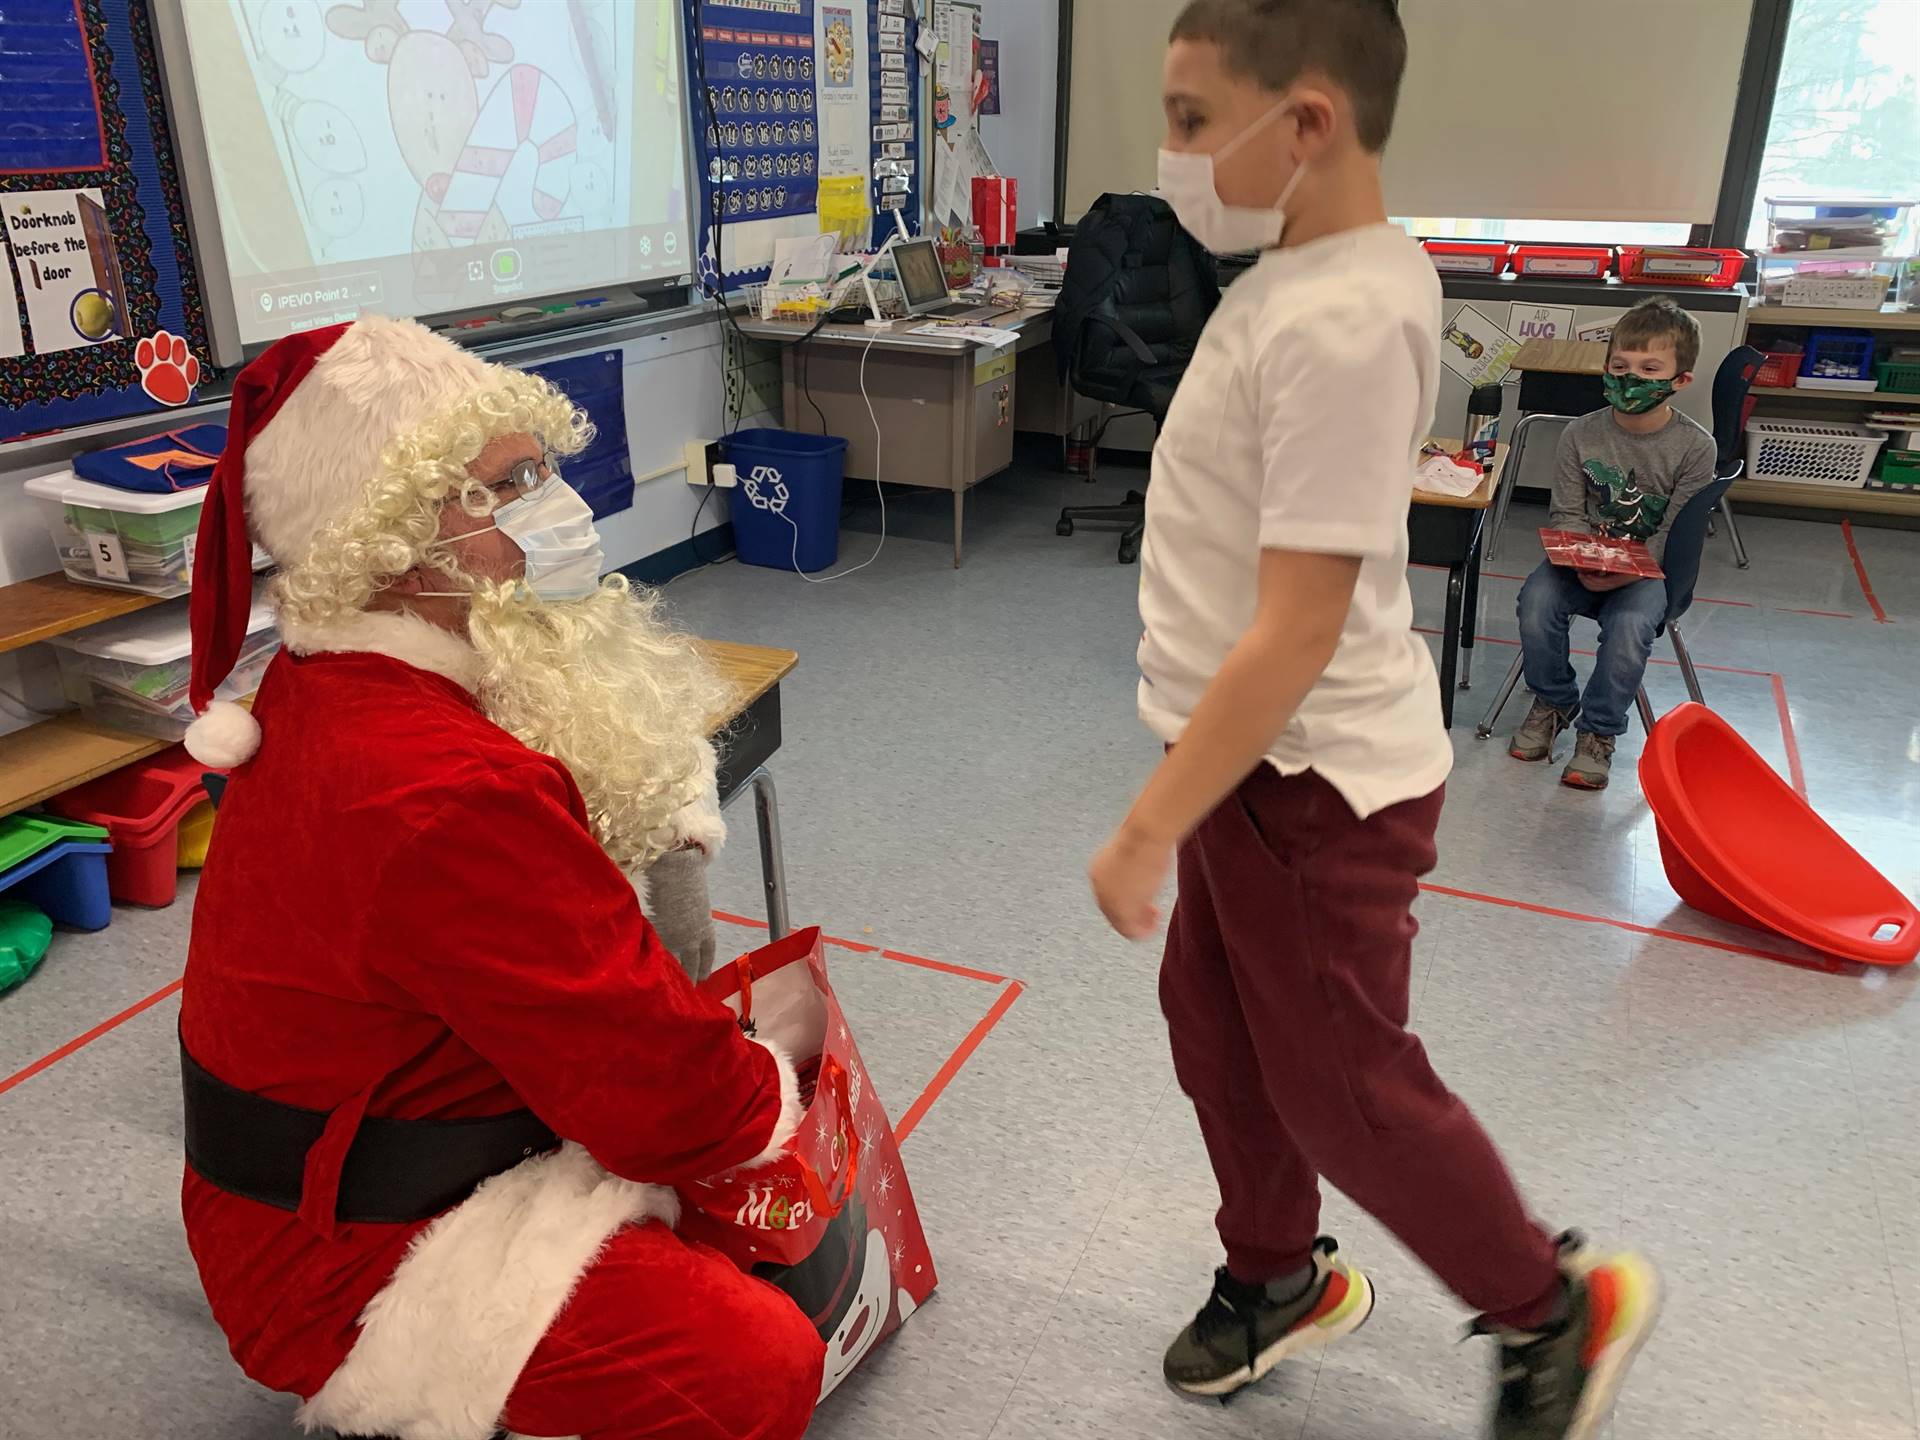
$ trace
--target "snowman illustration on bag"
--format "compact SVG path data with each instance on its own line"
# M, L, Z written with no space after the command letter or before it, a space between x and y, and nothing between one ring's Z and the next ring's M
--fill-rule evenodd
M882 1335L889 1333L912 1315L917 1305L909 1293L895 1284L887 1241L879 1229L869 1229L866 1207L856 1198L829 1225L817 1248L804 1260L792 1267L761 1263L752 1272L788 1294L813 1323L827 1345L821 1394L824 1398L860 1363Z

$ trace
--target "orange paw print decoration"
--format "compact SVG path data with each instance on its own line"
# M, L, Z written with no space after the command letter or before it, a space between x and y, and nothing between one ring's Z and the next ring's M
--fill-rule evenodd
M177 406L188 403L200 376L200 362L190 354L186 341L161 329L150 337L141 339L136 347L135 359L142 387L149 396L164 405Z

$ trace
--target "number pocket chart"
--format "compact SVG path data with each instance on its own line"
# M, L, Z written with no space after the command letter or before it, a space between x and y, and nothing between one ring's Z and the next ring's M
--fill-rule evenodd
M898 204L917 230L917 179L911 168L882 170L874 161L910 158L917 149L916 57L911 53L917 25L902 0L685 0L692 117L700 155L698 236L703 288L730 291L765 278L776 242L816 232L821 179L858 173L868 185L878 233L887 207Z

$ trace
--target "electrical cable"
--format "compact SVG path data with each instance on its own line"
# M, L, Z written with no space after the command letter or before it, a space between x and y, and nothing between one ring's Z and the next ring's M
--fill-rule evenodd
M859 370L860 389L875 435L874 470L874 483L881 513L881 532L873 553L865 560L829 576L817 577L800 570L797 555L800 532L797 524L783 507L777 512L793 531L791 563L795 573L810 584L825 584L848 576L868 567L879 558L888 536L887 510L881 472L883 436L865 379L866 364L879 333L876 329L870 336L863 350Z

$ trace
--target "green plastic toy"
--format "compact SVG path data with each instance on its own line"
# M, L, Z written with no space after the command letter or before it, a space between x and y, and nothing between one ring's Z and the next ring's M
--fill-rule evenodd
M51 921L37 909L21 902L0 898L0 993L5 991L25 980L43 959L50 945L53 929Z

